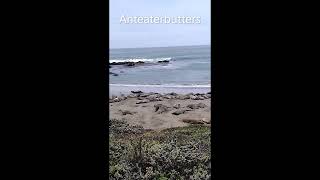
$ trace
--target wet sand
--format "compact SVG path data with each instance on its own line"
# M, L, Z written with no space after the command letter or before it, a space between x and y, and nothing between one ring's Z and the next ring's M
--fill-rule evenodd
M187 86L161 85L128 85L114 84L110 84L109 87L109 96L116 95L124 94L126 95L130 94L132 90L135 91L140 90L144 92L157 92L162 94L167 93L174 92L179 94L196 93L206 93L210 91L211 91L211 89L210 85L203 85Z

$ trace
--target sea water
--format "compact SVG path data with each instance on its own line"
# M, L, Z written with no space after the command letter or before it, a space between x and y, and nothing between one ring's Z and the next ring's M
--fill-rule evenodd
M126 94L132 90L141 90L147 92L158 92L162 93L171 92L183 93L194 92L206 92L210 91L211 83L211 48L208 44L201 46L191 46L169 47L141 48L111 49L110 50L109 62L137 62L142 61L144 64L134 66L112 65L109 71L117 74L119 76L109 75L110 94L117 94L122 93ZM169 61L169 63L158 63L158 61L163 61L165 60Z

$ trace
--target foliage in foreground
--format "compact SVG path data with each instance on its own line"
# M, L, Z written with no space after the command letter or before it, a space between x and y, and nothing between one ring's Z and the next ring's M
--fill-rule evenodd
M142 127L136 126L130 126L123 121L111 120L109 123L110 134L109 143L109 179L157 179L161 180L172 179L211 179L211 154L210 143L210 127L198 125L163 130L158 132L154 131L145 131Z

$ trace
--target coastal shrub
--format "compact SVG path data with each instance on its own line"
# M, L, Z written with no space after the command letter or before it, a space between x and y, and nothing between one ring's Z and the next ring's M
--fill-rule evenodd
M136 126L131 126L122 121L113 120L109 124L109 128L112 135L109 137L109 179L166 179L170 180L177 179L211 179L211 160L210 137L210 127L199 125L194 125L186 127L173 128L160 131L144 131L143 128Z

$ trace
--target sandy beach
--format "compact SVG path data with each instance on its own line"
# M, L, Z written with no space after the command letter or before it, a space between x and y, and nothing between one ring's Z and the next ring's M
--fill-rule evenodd
M160 130L175 127L180 127L187 126L190 124L199 124L210 125L211 121L211 93L190 93L186 94L168 93L150 93L135 91L135 93L131 93L127 95L117 96L113 96L109 98L109 105L110 119L120 119L125 121L132 125L140 125L146 129Z

